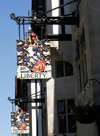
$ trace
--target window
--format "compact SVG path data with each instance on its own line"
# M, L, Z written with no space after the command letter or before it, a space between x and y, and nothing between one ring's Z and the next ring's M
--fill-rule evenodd
M44 6L40 5L37 7L43 9L43 7Z
M40 14L44 12L45 10L45 4L44 0L38 0L38 5L37 3L38 7L38 14Z
M63 77L64 75L64 70L63 61L57 61L56 64L56 77Z
M38 0L38 5L43 5L44 0Z
M83 30L83 31L81 35L79 40L77 41L76 50L76 55L75 59L78 60L79 60L81 56L84 52L86 48L85 44L85 40L84 29Z
M59 129L60 133L66 133L66 116L59 116Z
M38 10L39 14L43 13L43 10L39 10L39 12Z
M56 77L70 76L73 75L73 68L72 64L68 63L70 62L62 61L56 61Z
M58 101L58 127L59 133L75 133L76 131L76 127L73 126L76 124L76 122L73 116L73 112L72 114L68 107L70 106L74 106L74 100L72 99L70 100L68 100Z
M86 50L85 41L84 28L80 38L77 42L76 53L76 60L75 58L77 65L78 74L79 88L79 92L81 92L84 87L84 84L88 78L87 77L87 67L86 54Z
M59 102L58 103L58 113L60 114L61 113L65 113L65 101L61 101Z
M64 7L61 7L60 10L61 16L64 16ZM65 25L61 25L62 34L65 34ZM64 4L64 0L60 0L60 5L63 5Z
M69 62L65 62L65 75L68 76L73 75L73 67Z

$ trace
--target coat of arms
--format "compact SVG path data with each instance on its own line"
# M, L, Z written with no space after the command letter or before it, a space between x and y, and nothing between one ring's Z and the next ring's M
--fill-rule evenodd
M11 121L12 133L29 133L29 113L27 112L22 112L24 111L20 108L15 112L11 112Z
M50 44L48 39L47 41L44 39L40 41L36 35L37 34L32 33L29 38L27 35L26 40L26 41L21 40L17 40L17 66L25 66L29 69L34 72L40 72L45 70L45 66L47 66L51 65L51 61Z

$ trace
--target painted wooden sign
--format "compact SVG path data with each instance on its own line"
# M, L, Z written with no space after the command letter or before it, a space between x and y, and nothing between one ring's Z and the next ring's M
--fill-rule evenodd
M27 35L26 40L26 41L21 40L17 40L17 78L24 79L30 79L29 77L30 77L30 76L25 76L28 74L31 75L31 76L31 79L38 79L36 78L40 79L51 78L51 59L50 46L50 42L48 39L47 41L43 39L43 40L40 41L36 35L37 34L32 33L29 38ZM20 69L20 67L23 67L23 69L26 69L28 70L26 71L23 70L23 73ZM39 72L46 73L46 76L41 76L42 75L44 74L39 74L41 73ZM37 77L38 76L32 76L32 75L38 75L36 74L41 75ZM47 70L47 67L49 67L49 70Z
M29 113L27 112L22 112L24 111L20 108L15 112L11 112L11 133L14 134L28 134L29 132Z

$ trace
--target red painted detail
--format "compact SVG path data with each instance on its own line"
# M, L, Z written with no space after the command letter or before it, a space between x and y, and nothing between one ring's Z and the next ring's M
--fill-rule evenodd
M35 72L37 72L44 71L45 67L45 63L44 60L40 60L42 59L38 60L37 62L31 70Z
M25 130L26 128L26 124L24 123L23 122L19 128L19 130Z
M35 44L31 44L28 46L33 47L37 47L37 45Z
M34 39L35 41L36 35L36 34L32 32L32 34L30 34L30 35L33 41Z
M21 108L19 108L19 112L21 112Z

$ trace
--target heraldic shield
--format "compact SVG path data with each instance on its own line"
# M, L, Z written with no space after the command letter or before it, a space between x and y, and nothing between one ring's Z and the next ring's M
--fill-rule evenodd
M36 35L37 34L32 33L29 38L27 35L26 40L26 41L21 40L17 40L17 66L25 66L29 69L34 72L40 72L45 70L45 66L47 65L47 66L51 65L51 59L50 46L50 42L48 39L47 41L44 39L40 41Z
M11 112L11 121L12 133L17 133L15 134L20 133L29 133L29 113L27 112L22 112L24 111L20 108L15 112Z

